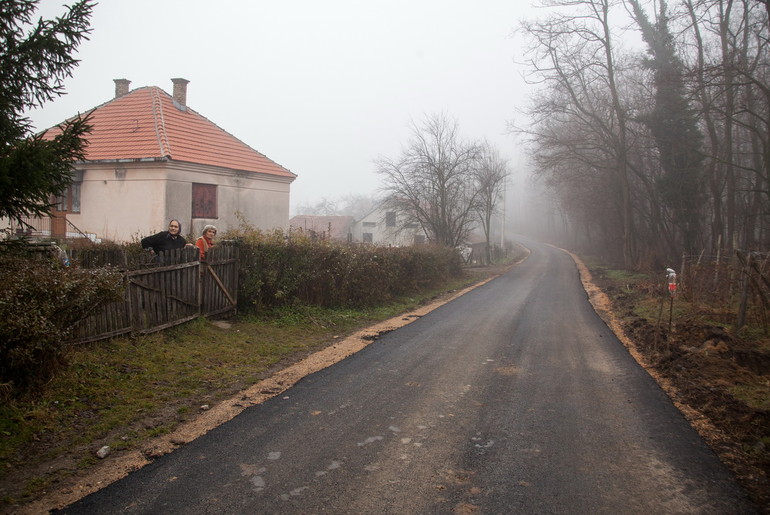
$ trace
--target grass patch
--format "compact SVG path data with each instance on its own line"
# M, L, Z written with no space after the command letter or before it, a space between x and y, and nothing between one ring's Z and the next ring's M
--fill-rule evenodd
M734 386L730 388L730 392L737 398L753 409L759 410L770 411L770 382L766 380L763 382L759 382L751 384L743 384Z
M642 281L650 280L649 274L638 272L624 270L610 269L605 269L608 278L619 283L629 285Z
M49 383L35 393L0 406L0 483L24 481L23 496L28 499L38 494L54 481L92 466L99 461L94 454L102 445L110 445L113 450L132 449L151 437L169 433L182 422L198 413L204 404L213 405L269 376L280 367L290 364L356 330L429 302L441 294L461 289L485 277L477 272L433 289L401 298L386 305L363 309L332 309L298 306L255 315L242 315L232 320L230 328L223 328L209 320L202 318L166 331L138 337L122 338L80 346L67 354L67 367ZM69 456L71 464L43 477L32 474L22 477L21 468L30 469L62 456ZM6 505L17 501L6 499Z

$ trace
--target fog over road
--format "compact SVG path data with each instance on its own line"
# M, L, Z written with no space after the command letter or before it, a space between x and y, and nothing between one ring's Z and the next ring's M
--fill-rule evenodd
M532 252L528 259L504 275L464 295L403 328L388 333L357 354L304 379L278 397L251 408L206 435L62 511L66 513L250 514L255 513L338 513L363 514L494 513L753 513L747 496L660 389L592 310L571 257L559 250L527 240Z

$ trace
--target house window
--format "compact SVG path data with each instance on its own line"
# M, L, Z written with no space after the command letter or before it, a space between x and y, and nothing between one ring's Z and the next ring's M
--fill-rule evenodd
M75 170L72 175L73 180L64 192L56 198L56 210L64 212L77 213L81 213L81 185L82 185L84 170Z
M192 218L208 218L210 219L217 218L217 185L192 183Z
M414 244L416 245L420 245L425 244L425 236L423 235L415 235L414 238Z
M363 226L366 227L376 227L376 222L363 222Z
M386 226L389 227L395 227L396 225L396 213L392 211L386 213Z
M366 243L373 243L373 234L371 233L363 233L363 242Z
M82 182L75 182L70 185L70 211L73 213L80 213L81 209L80 203L81 193L81 186Z

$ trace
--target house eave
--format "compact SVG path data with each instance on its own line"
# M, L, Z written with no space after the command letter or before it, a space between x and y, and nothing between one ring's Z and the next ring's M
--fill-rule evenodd
M199 170L203 169L208 173L213 173L219 175L235 176L291 184L296 180L297 175L287 170L290 175L280 175L249 170L237 169L192 162L176 160L169 157L156 157L152 158L107 159L99 160L89 160L75 161L74 165L97 164L116 164L139 163L162 163L181 166L188 167L192 170Z
M121 163L129 163L166 162L170 161L169 157L162 157L140 158L107 159L95 160L79 160L75 161L75 164L98 164Z
M209 170L209 173L213 173L237 176L249 178L266 180L291 184L297 177L297 175L287 170L290 175L282 175L251 170L238 169L232 168L180 160L168 159L169 163L199 168L203 167Z

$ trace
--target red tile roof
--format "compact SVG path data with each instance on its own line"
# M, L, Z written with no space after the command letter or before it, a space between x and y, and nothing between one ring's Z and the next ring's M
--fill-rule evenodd
M168 93L156 86L139 88L94 108L91 115L92 132L88 137L89 144L86 151L86 159L90 161L109 160L136 160L166 158L176 161L209 165L239 170L293 178L295 174L269 159L207 119L188 107L179 107ZM47 135L55 135L56 127L48 131Z

